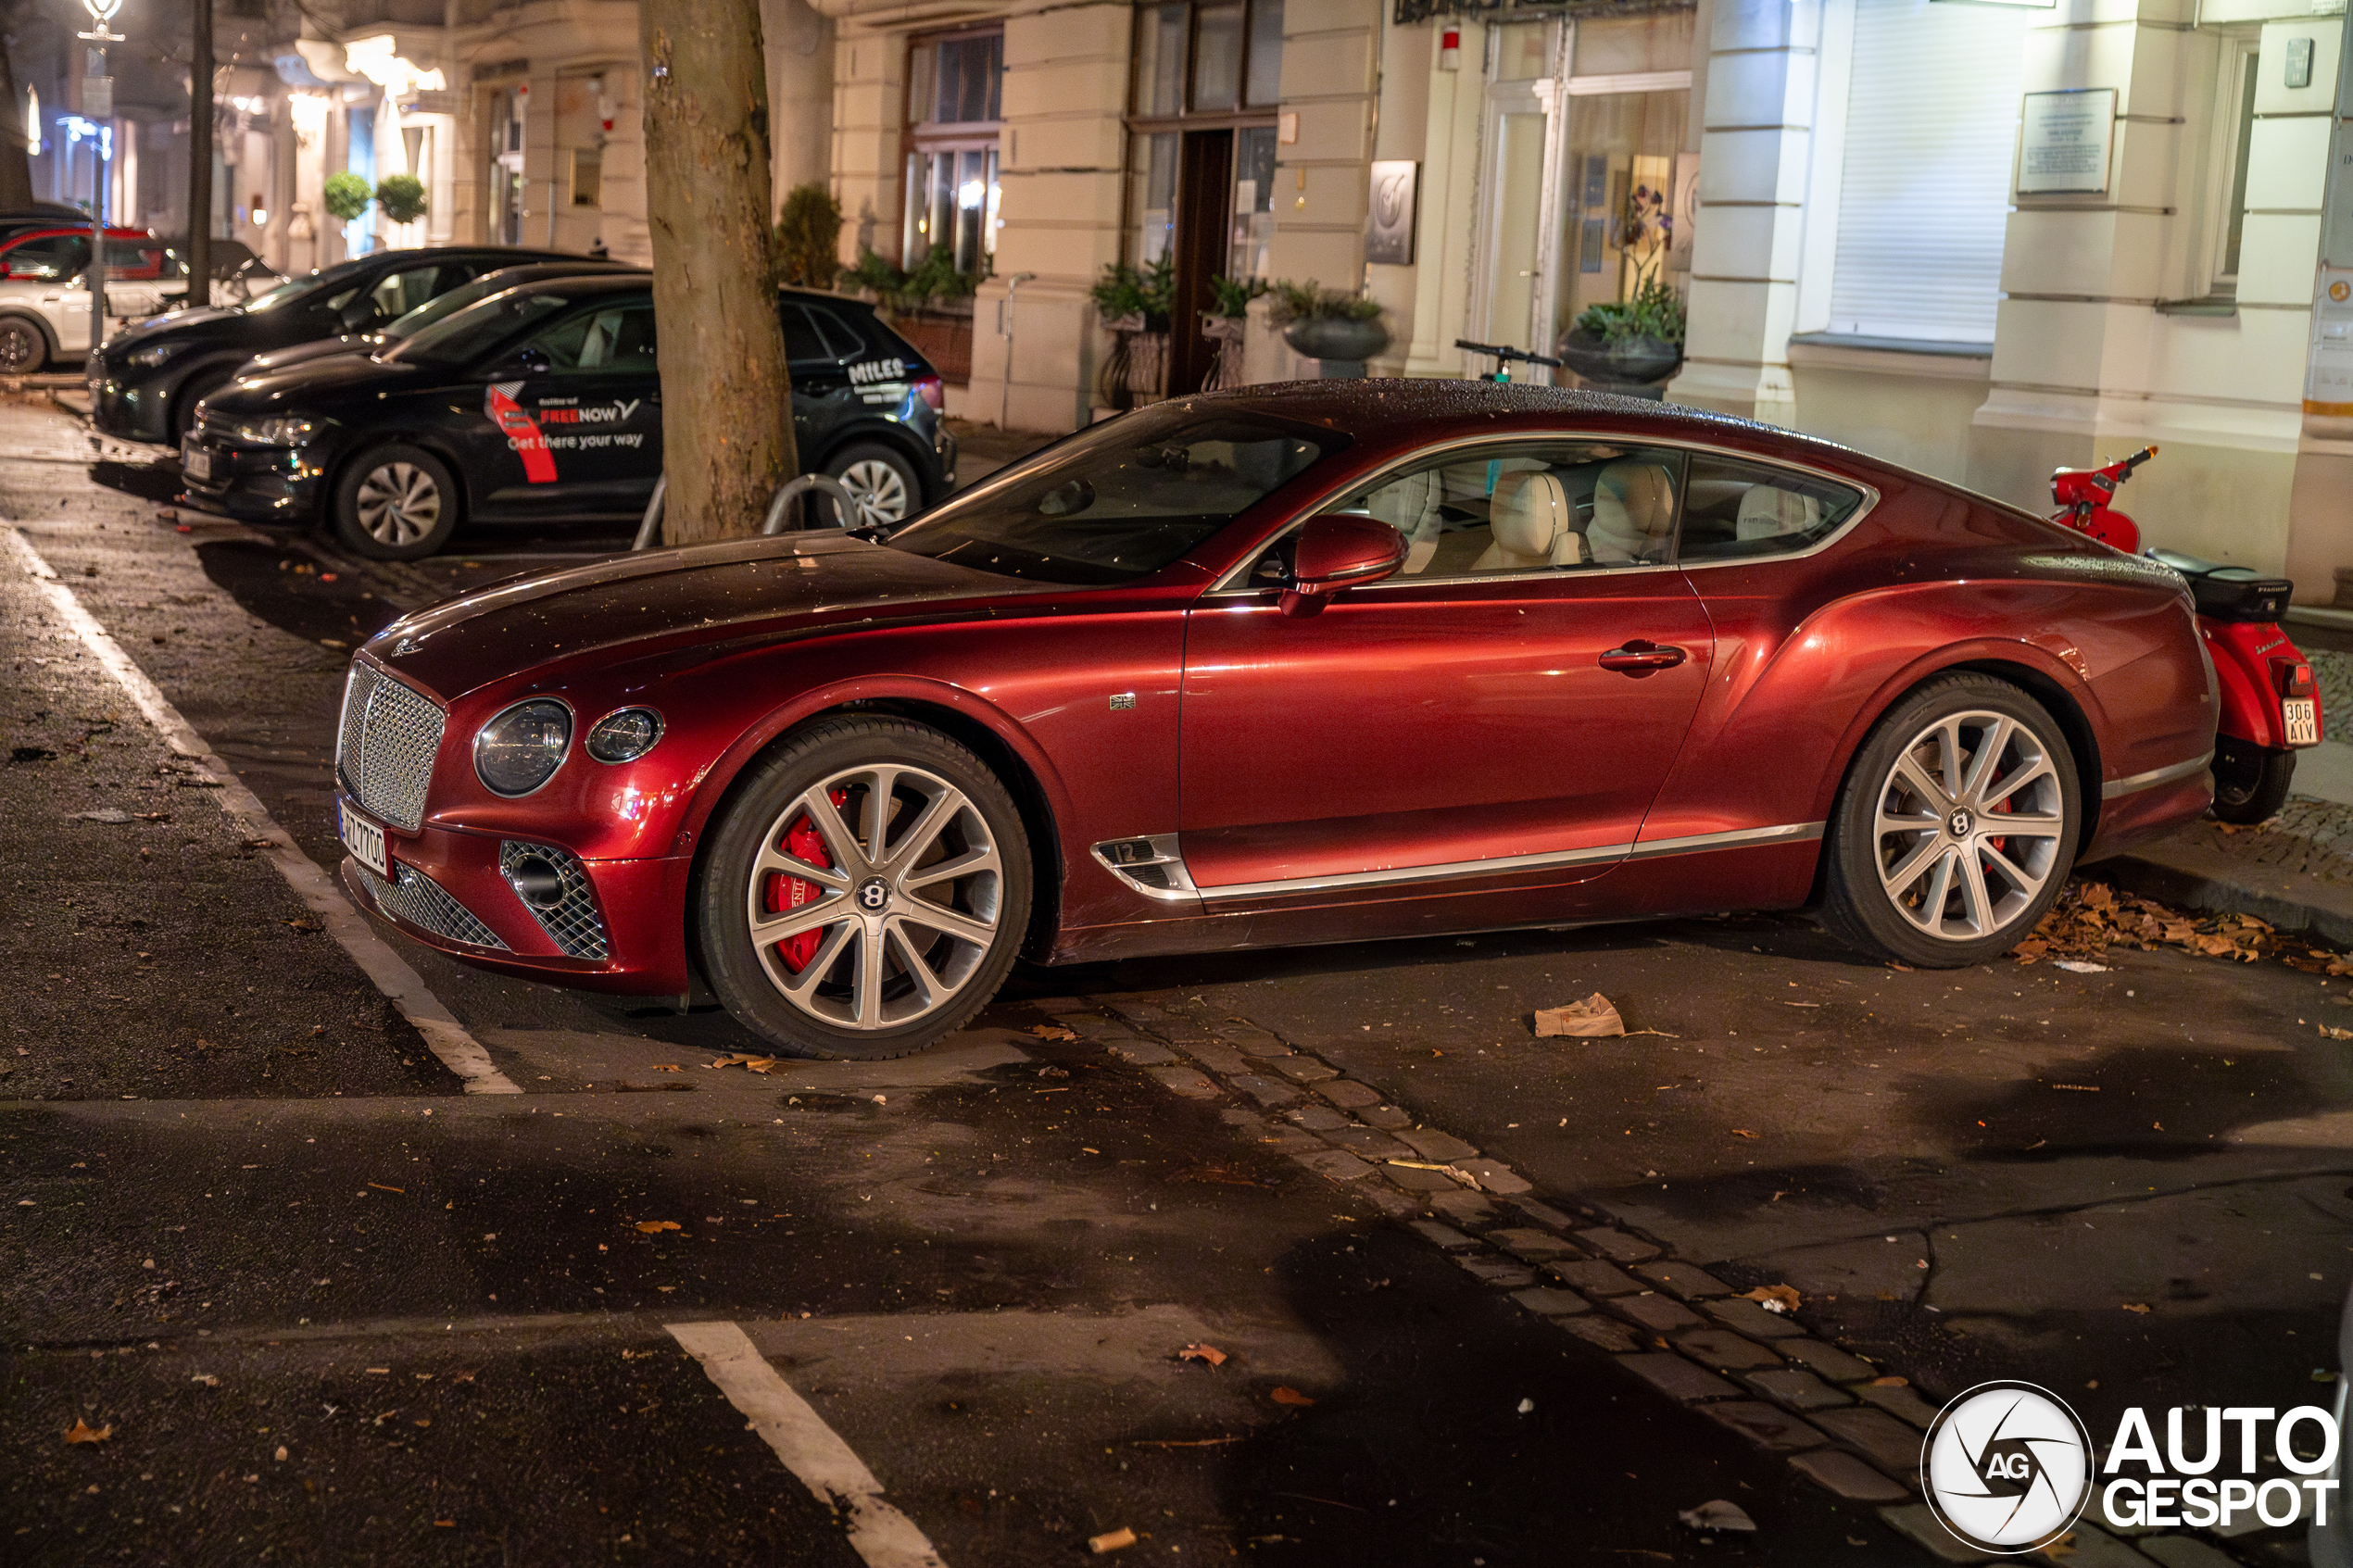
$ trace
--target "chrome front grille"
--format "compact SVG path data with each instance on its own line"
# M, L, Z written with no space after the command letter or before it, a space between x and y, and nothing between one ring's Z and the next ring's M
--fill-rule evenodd
M364 663L354 662L346 685L337 746L337 773L347 794L367 812L405 830L415 831L422 822L432 770L447 717L443 709L422 693Z
M517 893L518 898L562 953L572 958L601 961L609 957L608 938L588 879L577 858L561 849L543 845L510 840L500 843L500 869ZM555 870L560 884L560 895L555 903L543 906L525 897L517 876L518 864L527 859L543 860Z
M394 863L396 884L377 875L371 869L352 861L380 909L408 923L459 943L507 951L507 944L433 879L406 865Z

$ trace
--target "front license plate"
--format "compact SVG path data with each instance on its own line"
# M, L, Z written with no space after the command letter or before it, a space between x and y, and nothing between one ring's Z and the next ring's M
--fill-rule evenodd
M211 472L211 458L209 453L192 440L184 444L182 452L183 476L195 480L208 480Z
M2317 745L2320 740L2315 699L2283 699L2286 744L2291 746Z
M340 834L343 843L355 858L381 877L390 880L384 834L382 828L356 813L347 804L338 801Z

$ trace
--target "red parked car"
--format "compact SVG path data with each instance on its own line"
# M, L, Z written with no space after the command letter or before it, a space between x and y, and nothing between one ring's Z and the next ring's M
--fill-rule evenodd
M409 935L466 960L553 984L652 996L708 989L781 1051L873 1058L922 1048L965 1021L1023 953L1041 963L1730 909L1813 908L1847 942L1917 965L1964 966L2007 951L2049 907L2071 865L2165 831L2207 809L2217 700L2182 579L2034 516L1833 445L1735 420L1551 389L1373 381L1302 383L1170 400L1067 437L887 535L790 534L627 557L477 593L392 624L354 659L337 753L347 884Z

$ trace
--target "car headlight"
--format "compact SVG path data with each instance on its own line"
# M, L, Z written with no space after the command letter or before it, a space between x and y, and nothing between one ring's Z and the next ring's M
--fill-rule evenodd
M649 752L662 736L664 725L660 714L648 708L633 707L616 710L598 721L589 731L584 746L588 755L602 763L618 764L635 760Z
M130 363L142 367L152 368L163 364L191 345L184 342L166 342L147 345L132 351L127 357Z
M508 797L525 796L543 786L558 769L567 753L572 732L572 714L565 705L551 698L530 699L507 709L484 724L473 740L474 762L478 779L494 793Z
M267 416L235 421L231 428L231 437L235 440L253 444L293 447L306 444L316 428L311 420L284 416Z

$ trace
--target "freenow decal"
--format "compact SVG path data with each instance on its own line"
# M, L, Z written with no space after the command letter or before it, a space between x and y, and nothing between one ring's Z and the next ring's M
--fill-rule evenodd
M553 483L559 475L546 438L536 422L514 401L523 383L520 380L486 385L484 413L507 436L510 447L521 456L528 483Z

